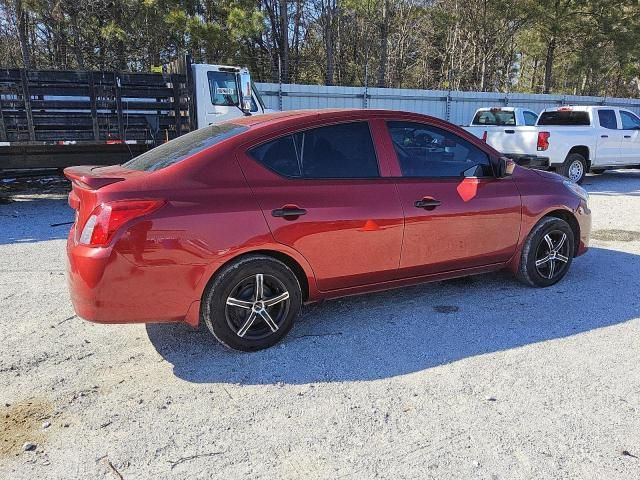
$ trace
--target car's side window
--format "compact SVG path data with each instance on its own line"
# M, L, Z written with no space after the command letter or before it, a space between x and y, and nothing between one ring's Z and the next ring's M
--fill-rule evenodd
M392 121L387 124L400 165L403 177L479 177L492 175L492 169L488 155L482 150L466 140L452 133L436 127L414 122Z
M527 126L534 126L536 123L538 117L535 113L528 111L524 111L523 113L526 127Z
M620 111L622 123L622 129L629 130L640 129L640 119L632 113L625 111Z
M601 127L614 130L618 128L616 116L614 110L606 109L599 109L598 112L598 116Z
M281 175L289 177L301 177L301 172L293 136L289 135L261 145L251 150L250 153L257 161L269 169Z
M277 139L254 148L249 152L252 157L269 169L283 176L311 179L332 178L374 178L379 176L378 162L368 123L360 121L316 128L300 132Z

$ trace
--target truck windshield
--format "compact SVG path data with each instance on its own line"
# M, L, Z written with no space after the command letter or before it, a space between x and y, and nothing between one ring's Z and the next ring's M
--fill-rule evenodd
M217 125L212 125L194 131L179 137L144 153L123 164L122 166L131 170L148 171L156 171L177 163L207 148L248 130L245 126L236 125L232 123L225 123Z
M489 126L506 125L512 126L516 125L515 111L506 111L493 109L491 110L477 112L472 123L474 125L485 125Z
M208 71L207 75L209 83L212 104L218 106L234 106L239 105L236 79L236 75L232 72Z
M590 126L590 119L587 111L560 110L561 111L546 111L541 114L538 120L538 125L576 126Z

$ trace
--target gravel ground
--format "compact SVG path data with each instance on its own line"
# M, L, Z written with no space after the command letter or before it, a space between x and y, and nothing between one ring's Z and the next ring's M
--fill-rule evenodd
M526 289L506 274L494 274L333 301L308 307L282 346L252 354L231 353L218 346L205 331L193 331L182 325L95 325L74 317L64 278L66 226L50 226L73 219L62 194L11 193L13 202L0 205L0 479L61 478L157 478L321 478L638 479L640 475L640 214L640 171L623 171L586 178L594 217L594 238L590 252L575 261L568 276L560 284L544 290Z

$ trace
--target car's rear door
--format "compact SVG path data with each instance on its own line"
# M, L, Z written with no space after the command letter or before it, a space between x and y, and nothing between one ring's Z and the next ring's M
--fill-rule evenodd
M437 126L411 121L387 121L389 140L393 145L398 161L397 185L405 216L405 232L400 265L400 274L404 276L432 274L462 269L487 266L508 261L514 254L520 233L521 213L521 198L513 178L494 178L489 157L486 152L464 138L447 130L444 125Z
M243 149L238 154L241 166L266 218L275 240L295 249L305 257L312 267L320 290L325 291L364 285L393 279L397 275L403 232L403 213L393 179L381 177L375 148L368 121L353 121L327 125L318 125L269 139Z

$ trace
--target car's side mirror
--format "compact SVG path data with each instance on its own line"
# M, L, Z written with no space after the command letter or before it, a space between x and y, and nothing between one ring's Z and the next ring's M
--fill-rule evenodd
M513 160L506 157L499 157L497 162L496 169L496 178L504 178L512 175L516 165Z

